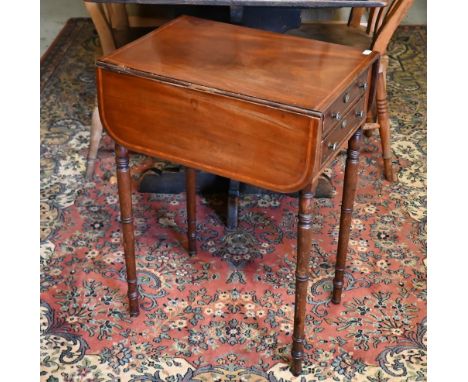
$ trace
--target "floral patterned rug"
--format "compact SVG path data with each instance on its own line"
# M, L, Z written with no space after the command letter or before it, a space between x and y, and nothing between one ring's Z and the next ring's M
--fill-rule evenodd
M97 36L89 19L71 19L42 61L41 70L41 381L244 381L248 382L313 381L426 381L426 29L421 27L400 27L390 46L389 93L395 165L399 167L397 184L383 181L378 133L364 143L342 305L330 304L331 283L337 242L340 199L345 155L341 154L328 171L338 191L333 199L316 199L313 226L315 232L310 265L312 280L309 289L306 324L307 356L303 376L294 379L288 370L293 314L297 199L281 195L242 196L239 229L226 230L221 214L226 204L222 196L198 197L198 255L191 259L186 252L184 195L134 194L141 311L139 318L129 318L120 228L112 141L104 136L94 181L86 181L84 175L91 114L95 100L94 60L99 51ZM141 156L132 157L134 180L147 166L165 166L163 162Z

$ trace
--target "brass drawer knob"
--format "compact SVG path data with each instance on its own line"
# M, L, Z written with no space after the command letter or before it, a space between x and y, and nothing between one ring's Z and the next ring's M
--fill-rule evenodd
M333 151L335 151L336 150L338 145L336 141L335 143L328 143L328 148Z
M368 83L366 82L360 82L358 85L359 88L363 90L366 90L368 87Z
M341 127L342 129L346 128L348 124L346 119L344 119L341 123Z
M350 95L347 91L347 93L345 93L343 97L343 101L344 103L348 103L350 100Z
M355 115L357 116L355 117L362 118L364 116L364 112L362 111L356 111Z
M332 113L331 117L332 115L332 119L333 118L339 121L340 119L341 121L342 116L340 112L335 112L337 113Z

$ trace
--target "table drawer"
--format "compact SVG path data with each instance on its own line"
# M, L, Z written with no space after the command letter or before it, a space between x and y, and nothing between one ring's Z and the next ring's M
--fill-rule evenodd
M346 89L328 109L325 113L323 127L323 136L327 135L327 132L337 124L341 122L344 116L348 111L350 106L361 96L366 93L369 87L368 81L369 71L364 71L353 84Z
M365 106L365 97L363 96L344 116L322 142L322 159L321 161L322 165L326 162L332 159L339 150L343 141L347 140L355 129L359 127L366 117Z

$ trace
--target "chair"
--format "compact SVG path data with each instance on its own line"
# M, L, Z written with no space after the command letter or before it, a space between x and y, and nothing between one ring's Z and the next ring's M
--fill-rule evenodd
M116 49L118 43L113 33L113 29L121 32L120 35L125 34L128 30L128 20L124 4L104 4L88 2L83 2L97 30L103 54L108 54ZM88 151L86 174L86 178L91 178L94 172L94 168L98 150L102 135L103 128L101 123L97 106L95 106L92 115L90 134L90 143Z
M369 137L372 130L379 129L380 133L385 178L390 181L395 181L396 177L392 165L392 158L389 117L386 92L386 73L388 64L387 47L396 29L412 5L413 0L390 0L386 8L352 8L347 26L344 24L322 23L306 24L297 29L290 30L288 34L329 42L358 47L364 49L375 50L381 54L381 59L376 90L376 110L369 114L368 120L363 129ZM367 12L367 26L361 26L361 18Z
M98 3L85 1L84 4L96 28L99 38L103 55L107 55L118 48L140 37L166 21L168 20L163 17L144 18L136 16L133 19L128 15L126 5L121 3ZM93 111L91 125L91 134L87 160L86 173L86 178L91 178L94 172L96 158L102 136L102 125L100 120L97 105Z
M125 3L117 3L111 2L99 3L85 0L84 4L92 20L98 34L102 50L102 54L106 55L120 47L146 34L173 18L173 13L169 10L165 10L160 7L152 8L153 12L149 12L149 15L132 15L128 11ZM90 142L88 153L86 169L86 178L91 178L94 173L96 158L102 136L102 125L100 120L97 106L93 109L90 133ZM145 11L151 10L145 3ZM137 1L132 5L137 5Z

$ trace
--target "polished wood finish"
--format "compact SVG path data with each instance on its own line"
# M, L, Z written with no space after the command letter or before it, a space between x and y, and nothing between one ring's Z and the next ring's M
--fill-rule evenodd
M304 357L304 343L305 341L304 332L306 309L306 303L310 270L310 253L312 249L312 214L313 200L316 187L316 182L308 185L300 192L299 205L297 243L297 261L295 277L296 282L294 325L292 350L291 354L292 358L291 373L296 376L300 375L302 370L302 364Z
M126 4L144 4L199 5L223 5L230 6L231 22L238 23L242 15L243 6L253 6L251 5L289 7L296 6L313 8L328 7L341 7L345 6L356 7L382 7L386 6L386 1L354 0L347 1L341 0L301 0L297 1L283 0L279 1L259 0L180 0L176 1L160 0L85 0L84 4L93 22L98 34L103 53L107 54L119 47L135 39L134 32L130 27L156 27L162 24L162 20L158 18L149 20L138 16L129 16L126 9ZM86 177L91 178L94 173L95 162L102 134L102 123L93 119L91 126L91 137L86 172Z
M366 8L367 16L367 26L361 26L360 22L362 15L356 8L352 9L348 26L328 23L319 23L303 25L299 29L288 32L292 35L300 36L344 45L357 47L361 49L370 49L378 52L382 55L379 71L383 75L379 75L379 81L383 85L379 89L379 98L382 100L387 97L383 95L385 91L386 72L388 61L386 54L387 47L394 32L411 7L414 0L394 0L388 2L388 6L384 8ZM362 128L366 131L379 128L383 152L384 170L385 178L390 181L395 181L396 177L391 163L392 159L389 116L386 106L386 101L381 101L382 106L379 113L372 119Z
M344 116L349 112L356 100L366 94L370 83L369 81L370 75L369 71L366 71L358 77L356 81L343 92L343 96L337 99L328 109L325 114L323 125L323 134L326 135L335 126L342 123L345 118Z
M138 288L135 256L134 233L131 195L132 195L128 150L123 146L116 144L115 147L117 174L117 178L121 216L122 234L125 260L127 273L128 293L130 313L131 316L137 316L139 313L138 296Z
M341 120L335 129L323 139L322 144L322 161L321 159L322 166L328 166L333 158L336 152L351 136L358 127L361 126L364 121L366 113L365 114L366 106L364 101L364 97L361 97L351 108L348 112Z
M130 149L278 192L294 192L300 190L310 181L315 162L313 147L321 140L320 116L359 78L378 57L375 53L364 55L352 48L338 47L330 55L330 44L323 43L184 16L97 61L98 95L101 120L114 140ZM137 108L140 112L137 117L131 112ZM158 135L151 133L156 127L157 120ZM187 60L198 65L184 65ZM189 159L186 154L187 150L193 152ZM120 108L108 107L118 103ZM102 96L105 87L107 96ZM256 168L263 168L260 174Z
M332 302L336 304L341 303L341 296L344 284L344 275L349 239L354 200L357 186L357 179L362 130L358 129L349 141L348 146L343 191L340 222L340 226L336 264L335 267L335 276L333 282L333 289Z
M278 192L294 192L303 187L310 179L315 161L313 146L320 140L319 118L268 107L251 102L174 85L133 75L119 73L99 67L97 72L100 114L102 122L110 136L117 142L132 150L174 162ZM260 174L258 168L264 169ZM118 109L112 106L118 104Z
M325 110L335 99L336 93L344 91L351 80L361 74L375 58L375 53L366 56L356 49L345 47L334 49L334 54L328 54L331 45L316 41L311 41L294 37L186 16L182 16L150 33L135 42L128 44L108 55L97 63L108 69L151 78L198 90L240 98L304 114L317 115L313 112ZM188 60L199 63L197 66L183 65Z
M334 302L338 301L341 294L352 206L356 189L359 146L361 127L365 122L373 91L379 55L340 46L187 17L182 17L149 35L99 60L97 64L98 101L101 119L110 136L116 141L119 189L124 227L124 240L129 279L129 295L134 308L137 301L134 251L131 221L131 195L127 149L169 160L187 166L187 221L190 253L195 253L195 170L205 170L231 179L280 192L300 191L294 327L291 370L294 375L300 375L304 353L304 329L307 301L310 253L312 249L312 203L319 176L349 140L344 193L337 260L337 274L334 284ZM337 104L344 117L334 122L327 121L326 116ZM278 80L285 81L289 74L295 78L282 94ZM372 86L357 86L364 80ZM186 44L177 43L184 35Z
M188 251L190 256L195 255L197 251L196 242L196 170L190 168L186 168L186 192L187 214L187 225L188 247Z

